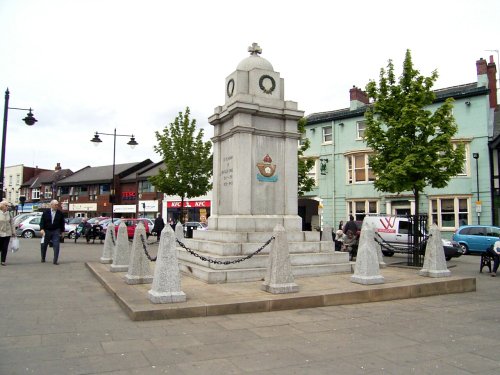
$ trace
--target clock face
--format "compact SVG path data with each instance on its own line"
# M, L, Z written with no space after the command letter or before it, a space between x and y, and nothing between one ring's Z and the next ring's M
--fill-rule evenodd
M227 84L227 89L226 87L228 97L232 97L233 93L234 93L234 89L235 83L233 79L230 79Z
M272 94L276 87L276 83L273 77L272 77L268 75L262 75L259 80L259 86L262 91L267 94Z

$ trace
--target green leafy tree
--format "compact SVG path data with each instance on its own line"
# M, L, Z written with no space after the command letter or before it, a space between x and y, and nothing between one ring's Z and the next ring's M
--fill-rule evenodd
M210 180L213 168L212 162L211 141L203 142L203 129L199 129L196 135L196 119L190 120L190 108L186 107L185 113L180 112L173 122L164 128L162 132L156 131L155 133L158 144L154 147L154 151L161 155L166 169L160 168L158 175L148 178L158 191L171 195L177 195L181 197L181 207L184 207L184 198L192 198L206 194L212 187ZM184 211L180 221L183 222L184 216Z
M300 146L298 150L298 196L303 196L307 192L311 191L314 187L315 183L314 179L308 176L308 172L313 168L315 163L314 159L304 157L304 153L310 146L310 142L308 138L303 138L302 144ZM307 123L307 118L301 118L298 122L298 130L300 134L304 135L306 131L305 127Z
M398 193L411 190L415 199L416 214L419 215L419 194L429 185L434 188L444 188L452 177L461 172L463 168L465 152L463 144L454 147L451 141L458 129L452 114L453 99L448 99L434 111L426 109L435 100L435 95L431 89L439 74L435 70L430 77L424 77L413 67L410 50L407 50L403 66L403 72L397 83L395 77L393 63L389 60L387 70L381 69L378 86L374 81L370 81L366 87L367 95L373 99L373 104L365 113L366 122L365 141L374 152L370 159L370 166L377 177L374 183L376 189L385 192Z

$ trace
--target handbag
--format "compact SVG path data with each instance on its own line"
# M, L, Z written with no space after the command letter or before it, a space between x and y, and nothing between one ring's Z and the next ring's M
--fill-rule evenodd
M11 237L10 243L9 243L11 250L13 253L18 251L20 246L19 245L19 239L16 237Z

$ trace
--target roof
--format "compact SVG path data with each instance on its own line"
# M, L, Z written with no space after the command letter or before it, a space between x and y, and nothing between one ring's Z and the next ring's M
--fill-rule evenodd
M58 186L64 186L79 185L101 183L111 183L113 176L113 165L105 165L107 166L86 167L66 178L58 182ZM151 159L147 159L141 162L135 162L115 165L115 175L118 175L121 179L152 163Z
M434 101L435 103L444 101L449 98L459 99L460 98L477 96L489 94L489 90L486 86L477 87L477 83L469 83L442 89L434 90L436 97ZM352 110L348 108L316 113L311 114L307 116L308 125L349 118L363 116L369 105L365 105L365 106Z
M135 181L136 179L141 180L146 180L148 177L155 176L158 174L160 168L164 167L164 163L165 162L161 161L159 162L150 164L139 170L135 173L128 176L122 179L123 182L130 181Z
M52 184L54 182L58 182L68 176L70 176L74 173L69 169L62 169L58 170L43 171L41 172L24 183L20 186L31 188L38 188L44 185Z

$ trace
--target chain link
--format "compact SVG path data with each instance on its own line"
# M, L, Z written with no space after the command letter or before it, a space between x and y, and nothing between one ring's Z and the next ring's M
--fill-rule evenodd
M176 238L176 241L179 245L181 247L187 251L187 252L203 261L206 261L213 264L224 265L236 264L251 258L255 255L259 254L262 250L270 244L275 238L273 235L269 240L264 243L261 247L252 253L244 257L240 258L230 261L223 261L207 257L200 255L191 249L185 246L185 244L180 241ZM157 259L157 257L151 257L147 249L146 241L141 233L140 237L144 252L146 256L150 261L155 262Z
M143 235L141 233L140 237L141 243L142 243L144 252L146 256L150 261L155 262L157 259L157 257L151 257L147 249L146 242Z
M203 256L198 254L194 251L185 246L185 244L180 241L176 238L176 242L184 249L189 253L203 261L206 261L213 264L223 265L227 265L239 263L248 259L259 253L275 239L273 235L269 240L264 243L261 247L254 252L244 257L240 258L230 261L223 261Z

